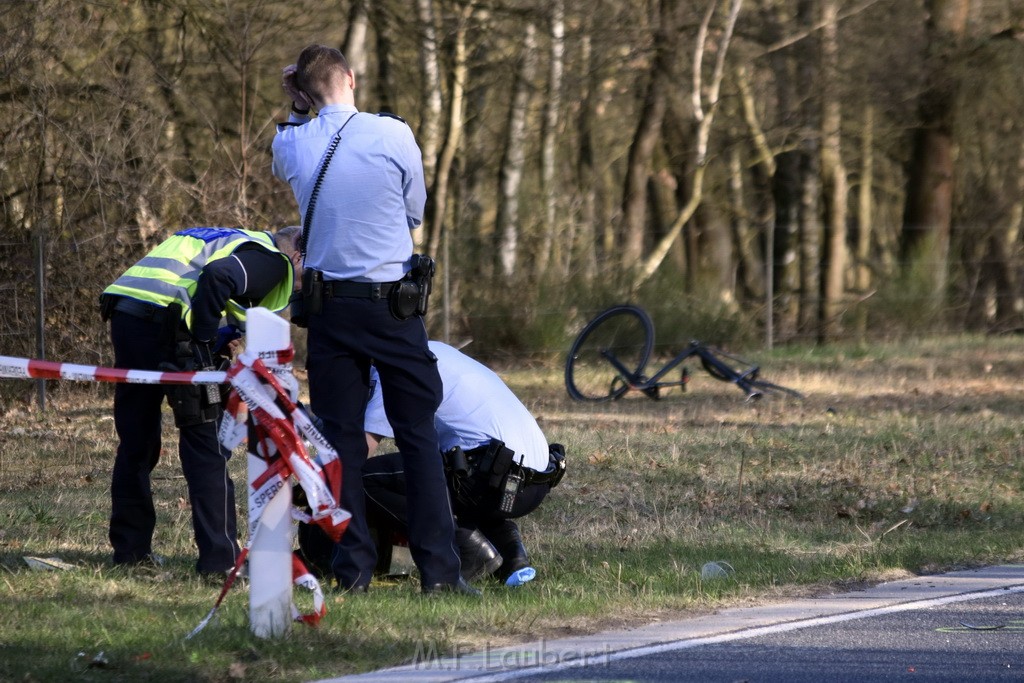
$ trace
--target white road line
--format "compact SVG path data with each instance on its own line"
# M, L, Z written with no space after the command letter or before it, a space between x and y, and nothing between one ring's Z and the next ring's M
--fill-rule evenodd
M543 675L560 671L588 666L598 663L603 664L655 654L677 651L805 629L904 612L931 608L944 605L1024 592L1024 585L1020 585L973 593L958 594L939 598L915 601L889 606L746 629L717 635L687 639L630 649L604 653L593 653L588 657L563 661L549 665L542 665L491 674L464 677L458 680L476 683L487 683L512 680L529 676Z
M644 626L556 640L542 640L495 648L488 644L481 650L464 652L457 642L451 648L453 656L443 656L442 647L429 641L421 642L412 663L358 674L320 679L315 683L431 683L508 681L641 657L863 619L1024 592L1024 565L997 565L885 582L872 587L758 607L732 607L704 616L648 624Z

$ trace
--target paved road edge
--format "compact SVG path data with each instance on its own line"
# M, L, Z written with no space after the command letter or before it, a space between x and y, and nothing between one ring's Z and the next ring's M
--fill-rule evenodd
M784 623L794 624L837 615L882 609L908 603L1024 587L1024 565L1001 565L887 582L865 589L754 607L727 608L712 614L676 621L656 623L631 629L601 632L585 636L553 640L541 640L500 648L490 648L450 657L425 646L417 663L360 674L319 680L314 683L395 683L399 681L418 683L447 683L453 681L472 681L479 683L512 679L527 674L527 670L551 670L566 666L597 664L626 656L628 652L681 641L707 638Z

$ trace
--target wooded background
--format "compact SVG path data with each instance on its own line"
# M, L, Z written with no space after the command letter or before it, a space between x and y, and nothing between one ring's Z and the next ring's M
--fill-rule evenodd
M698 338L728 345L859 339L945 330L1014 331L1024 327L1024 4L1017 0L322 0L98 0L86 3L8 0L0 4L0 293L0 354L106 364L112 359L95 304L101 290L147 250L177 229L197 225L236 225L259 230L301 222L289 188L270 173L270 140L290 105L280 89L280 71L313 41L340 47L355 68L360 109L393 111L409 121L423 150L430 200L419 242L440 264L429 323L433 337L473 338L477 355L560 357L580 324L607 305L629 300L648 307L667 344ZM38 301L45 312L46 348L36 342Z

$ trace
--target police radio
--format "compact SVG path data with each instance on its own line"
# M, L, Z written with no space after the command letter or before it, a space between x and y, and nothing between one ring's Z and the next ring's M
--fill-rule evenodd
M504 514L510 515L524 479L523 474L523 469L521 463L523 458L521 456L519 467L510 467L503 483L499 505L499 511Z

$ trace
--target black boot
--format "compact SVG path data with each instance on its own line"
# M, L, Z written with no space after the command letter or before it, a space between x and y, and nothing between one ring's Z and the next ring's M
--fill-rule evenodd
M494 525L486 527L483 531L485 536L498 550L503 560L502 564L492 573L497 580L510 586L518 586L531 580L536 576L536 571L530 564L527 551L522 541L519 530L516 524L510 520L504 520Z
M442 583L422 586L421 593L425 595L438 595L447 593L458 594L478 598L482 596L481 591L471 586L460 576L457 582L453 584L446 584Z
M501 565L502 560L493 546L479 530L473 530L456 527L456 539L459 548L461 565L461 574L466 582L470 582L485 573L492 573Z

